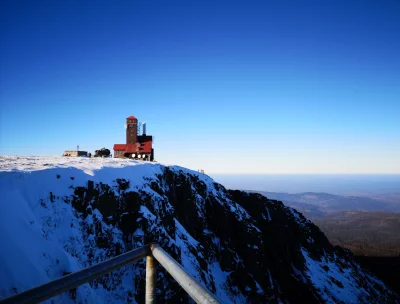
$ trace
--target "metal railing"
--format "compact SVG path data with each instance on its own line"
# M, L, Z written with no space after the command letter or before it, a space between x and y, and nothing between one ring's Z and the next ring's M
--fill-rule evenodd
M216 297L196 280L190 274L156 243L151 243L144 246L95 265L70 274L13 296L0 300L0 304L19 303L35 303L44 301L104 275L142 258L146 257L146 280L145 303L152 304L156 302L156 267L159 262L166 270L192 298L196 303L221 303Z

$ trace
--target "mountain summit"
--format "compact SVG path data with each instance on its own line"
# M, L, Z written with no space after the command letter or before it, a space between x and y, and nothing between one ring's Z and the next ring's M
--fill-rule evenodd
M391 291L379 280L358 265L353 259L351 252L341 247L334 247L317 227L293 209L261 195L226 189L206 175L180 167L124 159L40 157L0 157L0 189L2 196L0 203L0 299L20 292L108 259L155 240L193 276L225 303L393 303L400 302L399 297ZM145 261L139 261L55 298L60 303L117 303L144 302ZM157 282L159 302L189 302L188 296L160 266Z

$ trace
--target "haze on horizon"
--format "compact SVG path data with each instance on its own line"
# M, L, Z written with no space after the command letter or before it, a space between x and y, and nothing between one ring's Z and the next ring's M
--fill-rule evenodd
M332 174L400 174L400 1L290 1L275 3L260 1L227 2L159 1L134 2L18 1L4 0L0 4L0 155L61 155L64 150L79 148L91 152L102 147L112 148L113 144L125 142L124 122L127 116L134 115L147 123L148 133L155 136L155 158L160 162L179 165L194 169L204 169L206 173L251 174L327 173Z

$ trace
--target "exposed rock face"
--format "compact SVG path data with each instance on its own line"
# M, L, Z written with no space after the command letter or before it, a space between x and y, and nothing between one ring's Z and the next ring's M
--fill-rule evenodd
M398 297L377 280L355 263L350 252L340 247L333 247L322 232L299 213L277 201L271 200L258 194L227 190L204 175L181 168L159 166L159 170L151 176L144 177L140 186L131 186L131 180L119 178L108 184L89 180L86 185L70 186L73 195L57 196L57 193L51 193L36 204L46 210L41 218L42 236L50 241L52 234L57 234L59 227L69 225L72 234L58 241L66 252L79 262L80 267L87 267L152 241L156 241L195 277L224 302L247 303L277 303L281 302L298 303L386 303L399 301ZM145 265L143 260L114 272L76 290L74 298L83 301L90 301L94 293L100 294L103 302L143 302L144 292ZM160 265L157 284L159 300L167 302L188 302L188 296ZM59 269L65 272L69 269Z

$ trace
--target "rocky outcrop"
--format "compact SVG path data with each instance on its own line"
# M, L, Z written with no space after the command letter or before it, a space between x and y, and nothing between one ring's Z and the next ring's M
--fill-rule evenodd
M195 277L225 303L323 303L386 303L398 301L398 297L369 273L355 263L349 251L339 247L333 247L321 231L299 213L277 201L269 199L259 194L228 190L205 175L178 167L161 167L154 175L144 177L141 183L124 178L118 178L107 184L90 180L84 185L70 185L73 195L59 195L52 192L37 203L39 208L47 210L41 218L42 237L48 239L57 234L59 227L68 225L72 231L69 236L59 240L65 251L83 267L92 265L152 241L157 242ZM85 288L81 287L74 292L74 299L89 300L94 292L100 294L105 302L142 302L144 297L145 263L140 261L98 279ZM168 274L160 267L158 274L157 289L159 301L176 303L189 301L188 296Z

